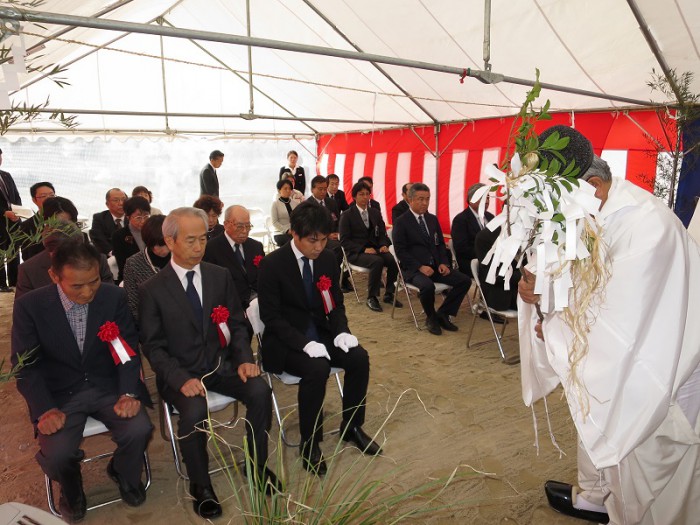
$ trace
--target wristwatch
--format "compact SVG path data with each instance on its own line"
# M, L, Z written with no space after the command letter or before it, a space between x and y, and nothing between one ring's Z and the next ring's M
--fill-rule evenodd
M130 393L125 393L121 395L124 396L131 398L135 398L135 400L138 396L136 394Z

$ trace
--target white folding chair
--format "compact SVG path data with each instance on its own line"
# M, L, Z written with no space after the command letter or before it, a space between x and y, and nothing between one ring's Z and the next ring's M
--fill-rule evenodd
M271 397L276 418L280 429L280 436L284 444L290 447L299 447L301 442L295 443L290 440L287 435L284 428L284 420L282 417L282 411L290 410L296 407L299 403L294 403L286 406L280 407L274 390L273 382L273 378L288 386L298 385L301 380L300 377L284 372L280 374L269 373L262 370L272 391ZM258 341L259 347L259 361L262 363L260 352L262 348L262 337L264 330L264 324L260 318L258 298L254 298L246 311L246 315L253 329ZM343 390L339 375L344 369L337 367L331 367L330 374L335 377L336 383L341 399L343 396ZM329 432L329 434L337 433L338 430Z
M405 281L401 268L400 263L396 255L394 246L392 244L389 248L390 252L393 256L398 269L397 279L395 287L394 302L391 315L392 319L394 318L395 306L396 300L399 294L400 287L404 289L409 307L416 327L419 331L423 329L419 325L415 311L412 305L410 291L415 292L417 296L419 292L419 288ZM444 294L442 293L452 289L452 287L446 284L435 282L435 296Z
M8 502L0 505L0 525L65 525L64 521L40 509L29 506L21 503L13 502Z
M357 302L360 303L361 301L358 294L354 278L353 273L369 273L370 269L362 266L351 264L348 260L344 248L341 246L343 257L343 267L342 271L348 271L352 287L356 296Z
M480 283L478 271L479 267L479 260L474 258L471 262L471 268L475 284L478 290L480 297L480 301L473 306L473 310L474 316L471 330L467 342L467 348L479 346L495 341L497 342L500 354L503 361L509 364L515 364L515 362L506 358L501 342L509 319L517 319L518 314L517 310L512 309L504 310L497 310L488 306ZM481 310L486 313L494 334L494 339L490 339L472 344L471 341L477 317ZM500 334L497 331L493 319L493 315L500 315L504 320Z
M83 438L86 438L102 434L108 434L110 431L103 423L91 417L88 416L83 433ZM62 517L55 505L53 490L53 483L51 479L45 475L45 482L49 509L54 516ZM151 471L149 459L147 451L145 449L143 458L146 477L145 489L148 489L151 483ZM83 459L80 463L88 463L96 460L108 458L113 456L113 452L108 452ZM120 497L94 505L90 506L86 510L91 510L121 501ZM26 523L34 523L30 521Z
M267 234L266 238L267 240L265 247L266 253L273 251L278 248L277 244L274 239L274 227L272 221L272 217L267 215L265 222L265 226Z

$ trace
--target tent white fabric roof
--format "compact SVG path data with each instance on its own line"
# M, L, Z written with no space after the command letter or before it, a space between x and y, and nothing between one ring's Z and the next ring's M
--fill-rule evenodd
M513 115L529 87L503 82L488 86L471 77L459 82L459 75L259 47L252 48L253 113L264 118L241 118L251 112L248 78L248 50L245 46L88 28L23 22L24 44L34 65L63 64L68 70L62 75L71 85L61 88L37 71L20 77L20 88L10 96L14 102L36 104L50 98L50 108L78 111L78 130L87 133L187 133L263 135L330 133ZM660 71L659 63L641 31L631 8L636 4L669 68L696 73L692 91L700 92L700 3L696 0L537 0L527 1L493 0L491 11L491 62L494 73L533 80L538 67L543 82L643 101L670 102L648 88L652 68ZM483 70L484 0L250 0L250 35L255 37L407 59L459 68ZM245 0L47 0L35 11L153 24L245 36L247 32ZM551 99L553 110L575 111L639 106L545 89L540 100ZM60 130L54 123L34 123L35 133ZM154 112L154 117L141 114L99 114L103 112Z

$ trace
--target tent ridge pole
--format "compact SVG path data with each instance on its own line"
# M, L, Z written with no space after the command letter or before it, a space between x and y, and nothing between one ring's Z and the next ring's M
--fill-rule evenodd
M379 55L273 40L197 30L174 28L106 19L96 19L70 15L22 10L6 6L0 8L0 20L14 20L30 22L77 26L108 30L168 36L178 38L185 38L282 50L387 64L450 74L460 77L465 76L464 68L435 64L419 61ZM593 92L575 88L541 83L542 87L548 89L637 105L648 106L649 102L618 96ZM535 81L495 74L491 72L467 69L466 76L474 77L482 80L490 78L521 85L534 86Z
M253 75L252 52L252 46L248 45L247 47L248 63L248 74L249 78L248 82L249 86L249 112L252 116L254 113L254 98ZM246 0L246 19L247 35L249 39L251 36L251 28L250 5L250 0Z

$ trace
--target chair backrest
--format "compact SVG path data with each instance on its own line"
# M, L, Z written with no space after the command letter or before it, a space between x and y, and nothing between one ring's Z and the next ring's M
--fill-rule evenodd
M478 288L481 289L481 287L480 280L478 275L479 263L478 259L474 258L476 259L472 259L470 265L474 281Z
M251 301L249 306L246 310L246 316L251 324L253 328L255 335L260 339L264 332L264 324L261 319L260 315L259 308L258 298L256 297Z
M452 268L454 269L458 269L457 257L454 248L452 239L450 239L447 244L447 246L452 256Z

